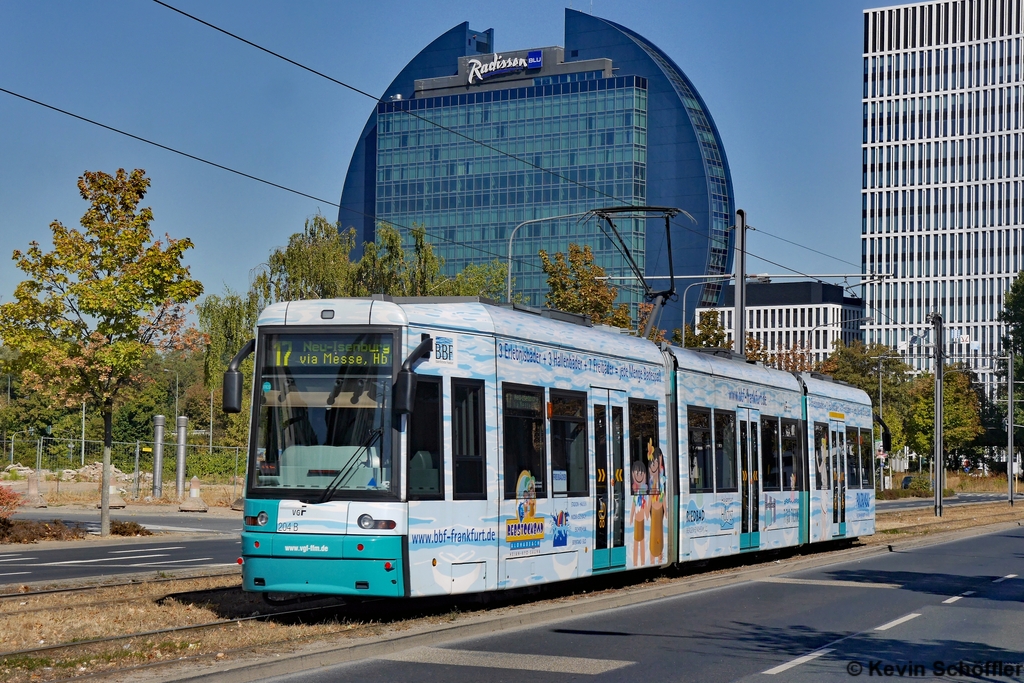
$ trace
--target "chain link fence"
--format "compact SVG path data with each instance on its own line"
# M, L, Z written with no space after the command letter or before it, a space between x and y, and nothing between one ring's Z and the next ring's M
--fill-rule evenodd
M3 458L7 463L50 472L68 480L90 475L90 467L103 461L103 441L49 437L19 437L1 439ZM211 446L204 444L185 444L185 480L195 476L206 483L236 483L245 470L245 452L241 447ZM155 443L150 441L120 442L114 441L111 450L111 465L128 477L127 486L136 497L152 492ZM163 443L162 481L164 490L174 490L176 478L177 443L172 438Z

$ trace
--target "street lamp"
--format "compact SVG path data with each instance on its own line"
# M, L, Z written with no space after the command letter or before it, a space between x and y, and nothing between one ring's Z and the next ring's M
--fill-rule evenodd
M167 373L174 372L175 376L175 417L177 420L178 414L179 385L179 375L178 371L174 371L164 368L163 372Z
M34 428L31 427L24 430L17 431L11 435L10 449L10 454L11 464L15 463L14 462L14 451L15 437L19 434L25 433L30 434L34 434Z
M507 289L506 302L511 303L512 289L512 276L511 272L512 260L512 245L513 239L518 229L525 225L539 222L569 218L583 216L591 212L587 211L555 216L533 219L521 222L514 228L510 235L509 240L507 256Z
M719 282L720 281L726 281L731 279L735 276L732 274L727 275L711 276L709 278L691 283L684 288L682 299L682 304L684 323L685 327L686 305L686 301L688 292L693 286ZM685 329L683 333L682 347L686 349ZM696 331L696 318L694 321L694 331Z

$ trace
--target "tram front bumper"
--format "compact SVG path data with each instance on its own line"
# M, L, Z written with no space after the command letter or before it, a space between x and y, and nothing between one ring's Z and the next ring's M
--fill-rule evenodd
M312 593L357 596L400 597L404 595L404 569L401 557L405 538L396 536L361 536L261 533L242 532L243 590L261 592Z

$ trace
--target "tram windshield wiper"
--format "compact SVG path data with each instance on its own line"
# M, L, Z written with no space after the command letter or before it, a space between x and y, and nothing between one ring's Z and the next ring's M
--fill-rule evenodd
M317 501L318 504L325 502L346 479L346 475L350 473L360 457L366 452L381 435L384 429L380 428L376 428L371 430L363 444L355 451L351 455L342 468L333 478Z

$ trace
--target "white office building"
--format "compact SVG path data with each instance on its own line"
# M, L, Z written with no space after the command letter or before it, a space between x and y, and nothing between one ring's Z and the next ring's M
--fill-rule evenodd
M991 357L1000 355L1004 331L999 319L1004 295L1021 266L1024 121L1022 115L1022 5L1020 0L955 0L864 10L862 181L862 271L888 275L887 279L864 285L866 340L900 348L915 369L931 371L929 312L939 311L946 325L945 347L950 361L967 360L986 384L992 382Z
M746 290L747 334L760 341L763 349L771 354L796 348L806 352L810 361L815 364L824 360L831 351L833 342L840 339L847 346L855 340L864 340L861 325L865 314L861 299L847 296L842 287L818 282L790 282L786 283L747 283ZM718 308L698 307L695 319L699 321L702 312L712 310L716 311L727 334L728 345L733 343L734 287L728 284L723 290L723 306Z

